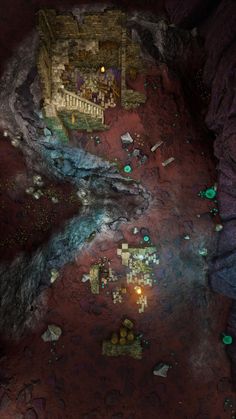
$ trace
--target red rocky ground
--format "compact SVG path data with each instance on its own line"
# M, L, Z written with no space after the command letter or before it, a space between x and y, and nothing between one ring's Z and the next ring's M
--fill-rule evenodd
M75 261L64 267L59 278L49 290L45 291L41 308L45 314L38 322L33 331L17 343L5 343L6 356L1 360L1 371L3 383L1 390L0 417L6 419L116 419L227 419L233 417L232 408L224 408L224 400L231 397L230 386L230 366L219 336L225 325L229 304L228 300L212 293L207 286L205 259L198 255L199 248L205 247L212 253L216 237L215 226L216 220L208 215L212 204L198 197L198 191L215 183L216 177L211 149L208 145L205 131L194 123L185 105L181 88L177 80L170 76L166 66L148 71L147 104L136 111L130 112L119 109L112 110L106 117L111 129L99 135L102 142L97 145L88 137L84 144L87 150L123 165L129 163L133 166L132 178L142 183L152 193L152 201L147 212L137 220L123 225L117 233L100 233L91 244L87 244ZM123 303L114 305L111 296L112 286L108 286L97 296L91 295L89 284L81 282L82 274L88 272L90 264L105 256L111 259L113 269L121 275L120 283L125 283L125 273L116 254L117 249L123 242L140 246L140 236L134 236L131 231L134 226L149 228L152 243L157 246L160 263L155 269L156 284L148 293L148 307L143 315L138 313L133 291L130 287ZM136 330L142 332L149 345L144 349L142 361L126 357L114 359L101 356L101 342L114 330L118 329L123 316L127 316L135 322ZM135 147L142 149L149 161L139 167L138 160L128 158L128 152L121 148L120 135L127 131L135 138ZM63 333L57 344L44 343L40 336L50 322L62 327ZM167 378L156 377L152 373L153 366L161 360L172 365ZM150 153L150 147L161 139L165 143L154 153ZM65 205L60 214L69 217L75 208ZM13 233L19 223L14 210L11 220ZM162 162L173 155L175 161L165 168ZM45 198L45 211L52 211ZM18 153L11 149L4 144L9 153ZM31 203L37 208L40 203ZM64 189L65 196L70 192ZM191 239L185 240L187 234Z

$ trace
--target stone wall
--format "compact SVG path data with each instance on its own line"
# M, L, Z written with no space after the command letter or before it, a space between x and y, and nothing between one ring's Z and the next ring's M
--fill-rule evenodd
M85 14L82 23L78 23L77 19L71 14L57 14L55 10L48 9L39 13L39 31L41 39L50 47L52 40L75 40L74 51L70 49L71 60L78 66L80 65L97 66L103 62L108 66L119 66L119 55L118 51L122 36L122 32L126 22L126 14L119 10L109 10L104 13L92 13ZM127 67L136 68L139 72L142 68L141 54L139 45L130 39L127 32L127 39L126 43L127 51ZM102 43L108 41L116 43L116 48L102 48L96 47L94 51L85 47L81 49L81 42L91 42L91 40L97 41L97 46L102 45ZM76 54L79 58L76 60Z
M46 102L51 100L51 80L52 76L51 71L51 58L49 55L47 50L44 45L41 45L38 55L37 65L40 78L40 82L42 91L42 96Z

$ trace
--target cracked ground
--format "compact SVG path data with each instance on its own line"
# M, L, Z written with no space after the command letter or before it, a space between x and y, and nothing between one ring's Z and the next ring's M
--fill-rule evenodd
M209 214L213 203L198 197L199 191L217 182L212 149L204 128L196 124L187 108L180 83L169 72L165 65L147 69L147 103L136 111L128 112L118 108L107 113L107 121L111 128L107 132L92 134L100 136L100 144L95 144L90 135L76 135L73 146L81 146L87 151L117 164L121 171L124 165L131 164L133 170L130 176L152 194L148 210L128 222L121 223L116 230L102 229L92 241L86 243L72 262L62 267L58 280L49 287L45 287L32 307L34 319L32 328L18 342L2 341L0 415L3 419L157 419L218 419L230 418L232 409L224 408L224 399L230 396L230 366L219 336L225 327L229 304L227 299L213 293L208 286L207 263L214 253L217 234L215 227L219 220ZM22 154L10 145L8 139L2 137L0 146L5 159L1 166L3 205L1 209L2 241L8 242L8 249L1 252L2 260L12 259L22 250L27 251L44 243L63 221L69 219L80 210L81 203L76 197L76 189L68 184L55 184L48 179L48 187L56 190L60 200L58 206L53 205L47 197L38 202L25 198L17 199L17 181L22 185L26 171ZM148 305L143 314L139 314L133 289L129 288L121 304L113 304L111 293L114 286L110 284L97 295L91 295L89 283L82 283L82 276L89 271L89 266L103 257L109 258L113 269L119 276L119 284L125 284L125 273L116 250L124 244L143 246L141 236L132 234L133 227L148 228L152 244L156 246L160 264L154 268L156 283L147 291ZM102 340L118 329L123 316L131 318L146 341L142 360L135 360L129 357L107 358L101 354ZM120 136L128 131L133 136L135 148L140 148L149 159L142 164L121 146ZM56 343L44 343L41 336L49 324L56 324L62 328L62 335ZM172 366L166 378L154 376L152 370L157 362L164 362ZM45 228L39 235L32 229L39 221L43 207L45 214ZM23 230L26 238L17 242L14 232ZM158 141L164 142L154 153L149 150ZM162 162L173 156L175 160L164 168ZM205 248L209 253L204 257L198 253ZM65 202L70 195L71 201Z

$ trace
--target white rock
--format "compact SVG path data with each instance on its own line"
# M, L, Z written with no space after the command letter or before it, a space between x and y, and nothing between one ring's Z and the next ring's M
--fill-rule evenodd
M33 195L36 200L38 200L40 198L40 194L38 192L34 192Z
M27 188L25 191L27 194L33 194L34 190L34 188L32 187Z
M156 365L153 370L153 375L162 377L166 378L168 373L168 369L169 370L171 366L167 364L161 363L160 363Z
M153 152L157 150L157 148L159 148L163 143L163 141L161 141L157 142L154 146L152 146L150 151Z
M223 225L219 224L218 223L215 227L215 231L218 232L222 230L223 229Z
M11 140L11 142L12 146L17 147L19 146L20 142L19 140L15 139Z
M126 133L122 135L121 136L121 140L123 144L128 145L133 143L134 141L130 134L129 133L128 131L127 133Z
M55 282L59 275L59 273L56 269L52 269L51 271L51 275L50 282L53 283Z
M163 162L162 161L162 166L165 167L174 161L176 159L173 157L171 157L169 158Z
M50 342L57 341L60 337L62 333L62 331L60 327L53 324L49 325L46 331L41 335L41 339L42 338L44 342Z
M82 279L81 279L83 283L84 283L90 280L90 276L88 274L84 274L82 277Z
M207 256L208 252L209 251L205 248L201 248L200 250L199 248L199 255L202 256Z

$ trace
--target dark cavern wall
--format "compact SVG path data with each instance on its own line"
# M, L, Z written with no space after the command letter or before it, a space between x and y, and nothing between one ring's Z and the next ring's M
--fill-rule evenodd
M210 267L210 281L213 289L235 300L236 294L236 251L235 247L236 227L236 195L235 191L236 173L236 47L236 3L230 0L216 1L179 1L167 0L165 4L167 12L174 24L190 29L198 27L199 34L203 39L206 56L203 71L203 80L210 90L210 100L205 119L207 127L215 134L214 151L218 161L217 165L218 175L218 194L220 214L224 227L219 236L216 256ZM236 305L233 301L229 322L229 330L236 338ZM229 353L233 360L233 371L235 377L236 348L235 344L230 347Z

